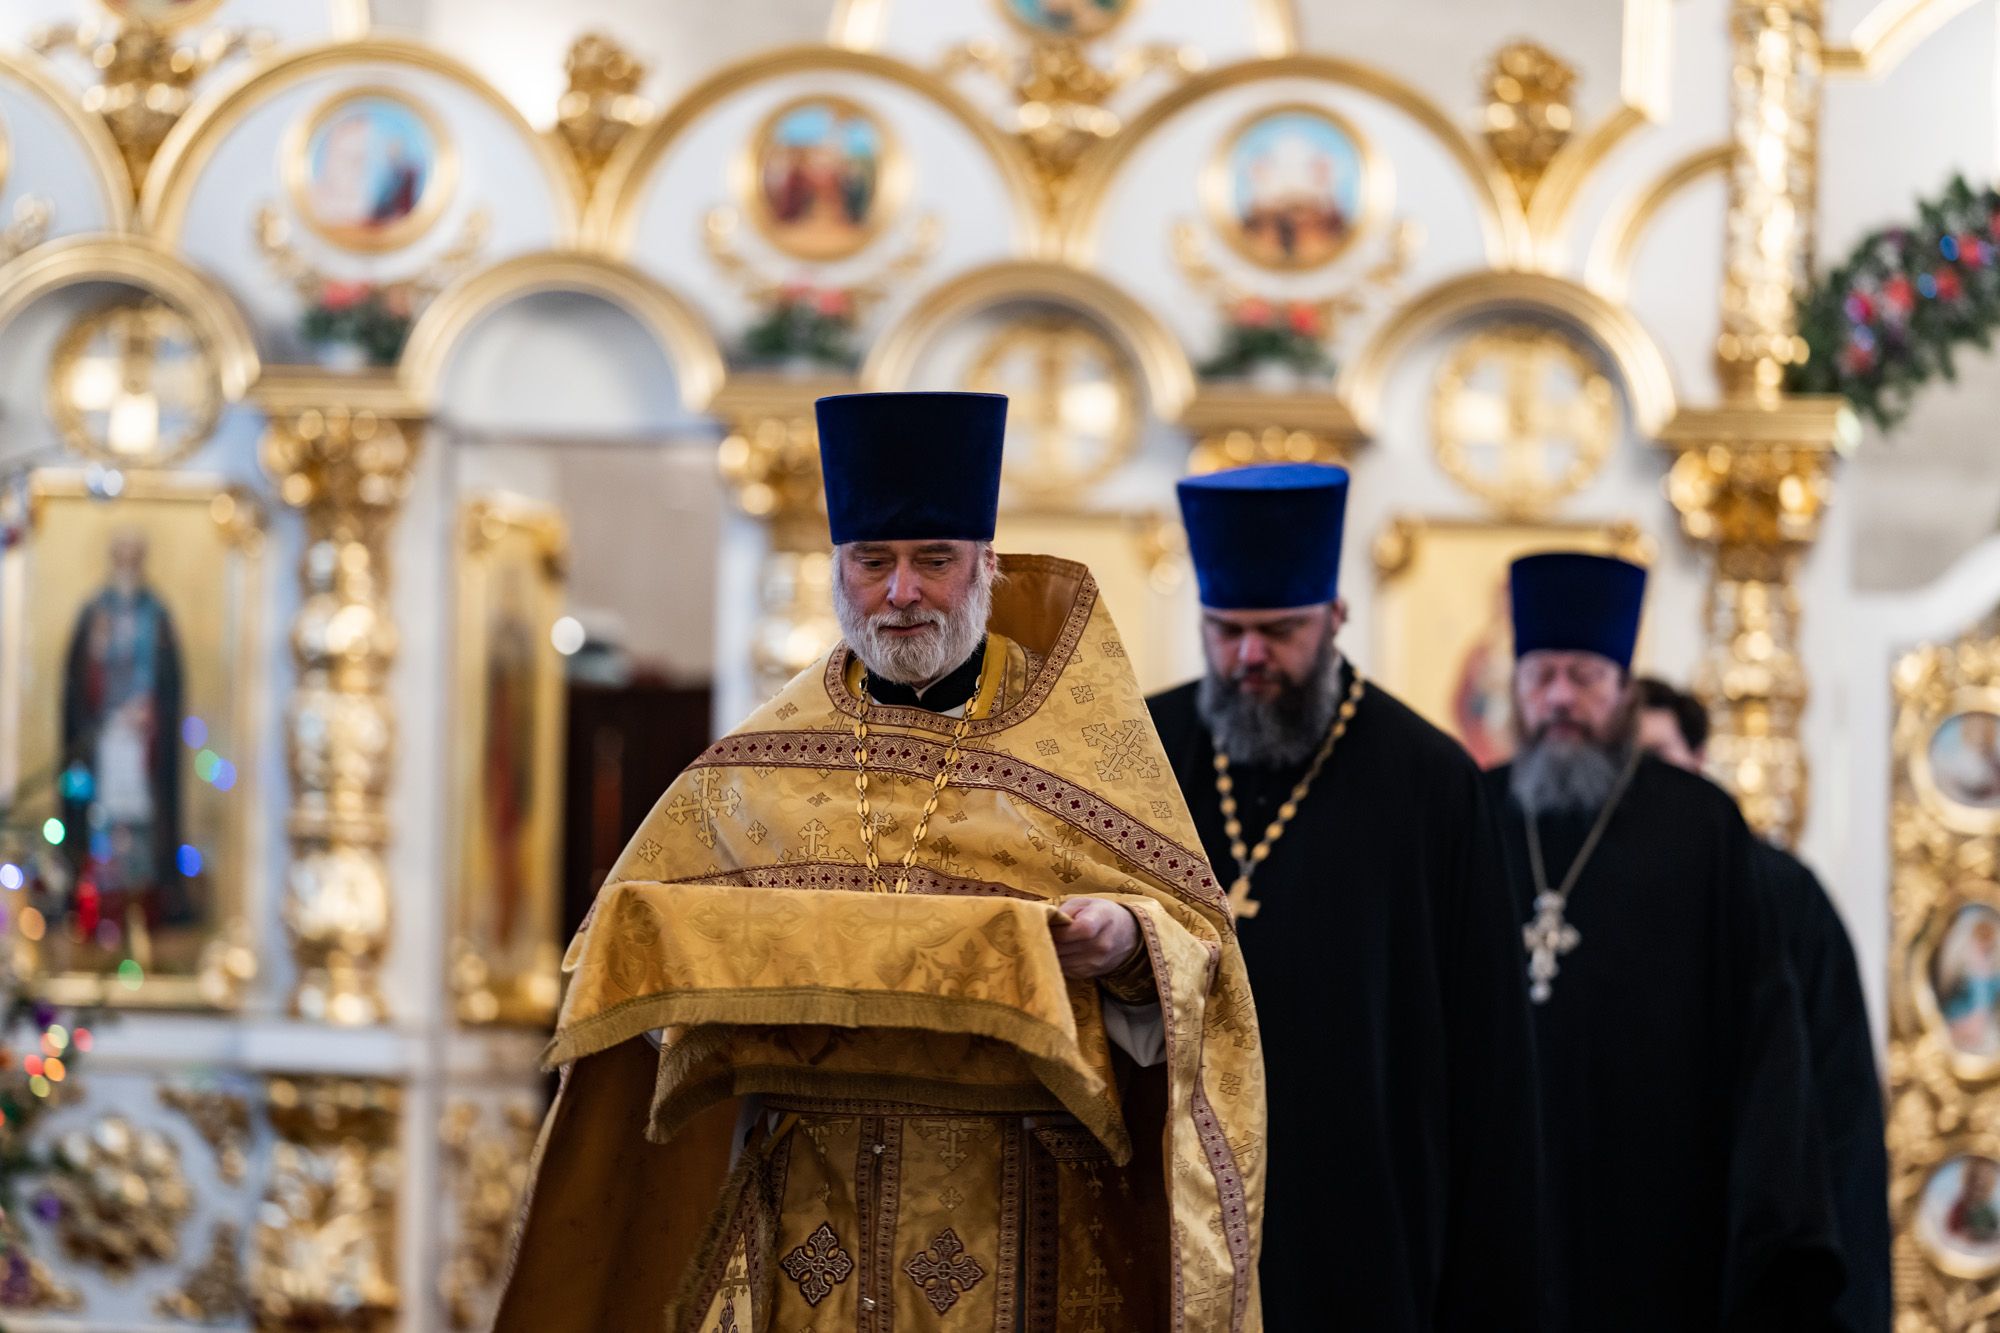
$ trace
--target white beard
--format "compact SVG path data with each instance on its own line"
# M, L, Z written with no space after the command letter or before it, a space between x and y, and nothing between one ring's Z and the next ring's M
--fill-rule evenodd
M835 613L845 641L869 672L884 680L919 688L934 682L967 660L985 636L991 612L994 571L982 559L971 589L959 607L951 613L929 610L905 612L888 610L867 616L855 605L836 566L833 591ZM931 626L930 632L913 636L889 635L888 627Z

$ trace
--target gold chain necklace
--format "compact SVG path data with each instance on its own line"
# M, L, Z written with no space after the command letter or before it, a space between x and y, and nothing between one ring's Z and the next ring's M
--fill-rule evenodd
M1545 1003L1552 997L1552 983L1559 970L1558 959L1580 945L1580 933L1564 919L1567 902L1585 866L1597 848L1636 771L1641 753L1635 748L1558 889L1549 888L1536 813L1525 810L1526 837L1535 893L1534 919L1523 928L1524 945L1529 954L1530 999L1535 1004Z
M1256 868L1266 860L1274 844L1278 841L1350 723L1365 692L1365 680L1357 670L1350 689L1305 775L1296 784L1255 848L1245 847L1228 757L1218 749L1214 756L1217 792L1232 855L1238 865L1238 876L1229 892L1228 901L1232 918L1256 917L1262 904L1250 897L1251 880Z
M869 730L867 724L870 696L864 679L859 691L859 705L854 723L857 805L870 892L891 892L890 888L881 876L876 833L868 796L869 778L867 766ZM985 676L982 668L980 683L967 703L965 715L959 719L943 762L933 781L933 788L914 830L911 845L902 859L893 893L907 893L912 870L931 819L962 753L962 744L969 732L974 700L979 699Z

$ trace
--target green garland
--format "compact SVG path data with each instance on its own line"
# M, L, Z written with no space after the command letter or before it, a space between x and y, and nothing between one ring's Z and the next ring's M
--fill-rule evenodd
M1807 345L1808 359L1792 368L1785 388L1794 393L1841 394L1864 416L1886 430L1904 417L1918 389L1938 378L1955 379L1954 354L1966 344L1986 348L2000 322L2000 189L1973 186L1955 176L1938 199L1919 201L1917 224L1873 231L1817 284L1800 311L1800 332Z
M851 368L860 360L855 344L856 308L851 293L837 288L819 289L795 285L782 288L765 308L759 320L745 331L742 350L746 361L754 365L779 365L799 358L830 367Z
M361 282L329 282L307 309L300 324L300 333L310 344L343 344L360 349L366 364L380 368L397 364L413 323L413 302L406 284L377 285Z
M1303 376L1330 372L1333 366L1325 345L1327 325L1325 313L1314 303L1301 302L1279 305L1253 298L1242 301L1230 310L1221 348L1198 368L1201 376L1211 378L1243 377L1265 364L1285 365Z

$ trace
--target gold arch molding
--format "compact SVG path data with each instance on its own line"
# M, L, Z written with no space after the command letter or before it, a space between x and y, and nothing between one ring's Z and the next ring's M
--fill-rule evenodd
M1067 307L1104 325L1134 360L1145 383L1152 415L1164 420L1177 420L1195 394L1194 371L1178 339L1154 314L1121 289L1092 273L1048 261L1006 261L965 272L929 293L877 340L860 372L861 387L871 390L905 388L914 376L921 353L943 331L975 313L1009 301L1038 301Z
M523 297L552 292L569 292L595 296L628 312L653 335L674 367L680 403L692 411L705 410L722 383L725 366L720 347L705 323L680 297L648 275L622 262L579 252L548 252L518 256L468 276L443 291L414 324L397 373L406 390L427 409L434 406L450 361L465 335L487 315Z
M140 225L168 246L176 244L195 185L220 145L251 115L274 98L305 81L344 69L356 73L359 82L377 82L383 66L426 73L451 83L498 113L541 162L556 217L556 243L565 246L576 243L584 191L574 163L558 144L536 130L505 96L465 64L424 44L400 38L373 36L354 41L321 43L252 63L199 100L166 137L150 170L139 203Z
M1566 278L1532 272L1476 272L1449 279L1421 293L1398 309L1340 374L1335 384L1364 434L1376 434L1386 383L1404 351L1424 336L1475 317L1499 313L1539 312L1582 331L1602 349L1621 374L1635 429L1647 437L1656 436L1676 411L1676 395L1670 367L1657 343L1630 312Z
M891 57L827 46L794 46L760 54L721 69L691 89L643 131L627 137L613 153L593 194L584 224L588 247L621 258L629 255L636 233L638 218L655 170L689 128L726 100L759 85L800 74L831 73L874 78L916 93L955 121L980 143L1005 183L1014 208L1016 232L1023 244L1035 241L1041 225L1033 207L1034 183L1021 148L983 113L939 77Z
M827 38L830 44L852 50L872 51L877 48L893 0L836 0ZM1288 55L1298 49L1298 23L1293 0L1249 0L1254 46L1259 54L1266 57ZM911 3L935 4L939 0L907 0ZM1203 4L1213 4L1216 0L1203 0ZM1147 0L1133 0L1137 4Z
M93 169L106 210L107 230L125 232L132 223L132 185L122 154L102 119L85 111L74 90L63 83L43 62L33 56L0 49L0 78L13 79L57 113L81 143Z
M1078 166L1075 207L1066 221L1062 254L1074 265L1088 265L1095 257L1103 211L1122 168L1161 127L1208 98L1255 83L1302 79L1352 90L1397 110L1435 140L1462 171L1481 220L1489 263L1498 268L1527 263L1533 257L1528 227L1517 196L1501 172L1437 103L1393 75L1369 65L1335 56L1299 54L1222 66L1186 81L1142 109L1117 136L1105 141ZM1283 100L1297 101L1295 92Z
M1911 52L1951 20L1975 7L1981 0L1882 0L1855 25L1850 40L1844 44L1829 44L1822 55L1826 74L1876 80L1894 69Z
M1667 204L1687 188L1711 175L1725 176L1734 149L1726 142L1700 149L1670 164L1661 174L1616 204L1598 231L1585 266L1585 282L1593 290L1614 301L1623 302L1629 293L1632 266L1646 233Z
M0 268L0 331L40 299L67 288L100 282L142 289L160 298L187 318L202 342L214 352L223 396L232 403L243 398L260 373L260 361L251 327L230 295L209 276L152 241L134 236L96 236L65 238L31 249Z

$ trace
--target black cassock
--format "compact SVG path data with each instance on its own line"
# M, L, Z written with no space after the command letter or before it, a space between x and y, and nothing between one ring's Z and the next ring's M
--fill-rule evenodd
M1831 1311L1840 1280L1825 1156L1796 984L1785 956L1772 894L1753 869L1756 844L1729 795L1704 779L1645 757L1571 896L1566 917L1580 937L1574 950L1561 956L1551 999L1533 1007L1541 1081L1554 1327L1578 1333L1736 1329L1819 1330L1836 1327ZM1489 773L1522 923L1531 919L1534 893L1522 810L1508 792L1508 768ZM1540 820L1547 876L1559 887L1595 816L1561 814Z
M1886 1333L1890 1326L1892 1301L1883 1100L1862 988L1851 941L1836 908L1811 870L1789 852L1760 841L1755 850L1756 869L1770 889L1789 958L1800 989L1816 1099L1826 1139L1835 1218L1847 1283L1837 1308L1840 1326L1849 1333Z
M1371 683L1345 736L1253 882L1259 914L1237 923L1258 1013L1268 1084L1267 1202L1260 1273L1265 1326L1274 1333L1302 1330L1520 1330L1540 1328L1535 1094L1518 925L1499 862L1496 828L1474 765L1458 744ZM1149 700L1155 721L1221 883L1236 878L1214 784L1213 746L1189 684ZM1231 767L1243 826L1253 846L1304 769L1277 771Z

